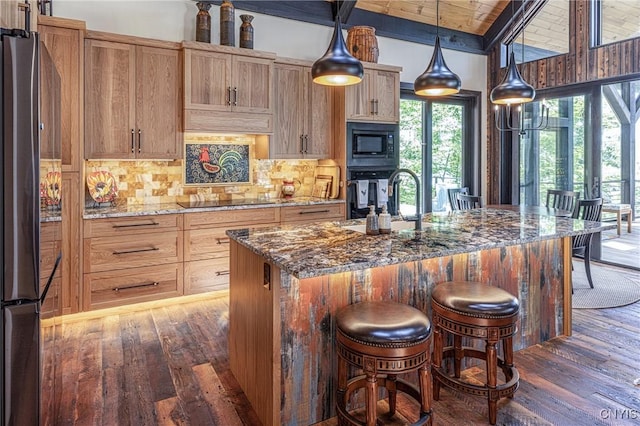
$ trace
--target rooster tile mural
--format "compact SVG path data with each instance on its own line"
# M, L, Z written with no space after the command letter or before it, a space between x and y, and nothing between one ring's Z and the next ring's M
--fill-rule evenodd
M251 183L251 178L249 144L217 144L185 143L185 185L194 185Z

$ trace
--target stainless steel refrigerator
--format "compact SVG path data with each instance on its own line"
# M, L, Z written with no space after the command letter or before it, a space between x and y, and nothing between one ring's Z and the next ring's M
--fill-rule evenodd
M1 29L0 58L0 162L2 169L0 176L0 213L2 221L0 227L0 256L3 262L3 269L1 275L2 347L0 353L0 378L1 420L3 425L38 425L40 421L40 385L41 363L40 334L40 309L41 303L39 259L40 220L39 135L41 124L39 114L40 99L39 80L40 49L37 35L27 31Z

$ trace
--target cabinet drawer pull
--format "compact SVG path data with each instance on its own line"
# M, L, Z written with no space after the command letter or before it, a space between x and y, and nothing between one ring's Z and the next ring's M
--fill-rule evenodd
M134 130L132 127L131 132L131 153L134 153L135 151L135 141Z
M217 243L218 245L225 244L229 244L230 241L229 238L216 238Z
M117 225L112 225L112 227L117 229L118 228L138 227L143 226L157 226L161 224L158 222L153 221L149 223L137 223L133 224Z
M230 273L230 271L229 270L226 270L222 271L216 271L215 275L218 276L229 275Z
M301 211L298 213L302 215L305 214L309 214L324 213L328 213L331 211L327 209L323 210L313 210Z
M156 281L153 282L137 284L129 286L121 287L117 287L113 288L113 292L118 292L122 290L127 290L139 288L150 287L157 287L160 283Z
M155 247L149 247L151 248L136 249L117 251L116 251L111 252L115 255L129 254L136 253L152 251L156 251L160 250L159 248Z

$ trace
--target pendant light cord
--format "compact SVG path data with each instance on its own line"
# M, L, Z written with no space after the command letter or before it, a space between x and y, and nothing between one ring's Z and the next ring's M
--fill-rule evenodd
M439 36L439 0L437 0L436 3L436 27L437 33L436 31L437 39Z

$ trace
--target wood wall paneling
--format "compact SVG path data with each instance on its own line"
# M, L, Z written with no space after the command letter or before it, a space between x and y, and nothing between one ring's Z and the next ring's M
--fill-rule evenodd
M632 76L640 72L640 38L612 43L594 48L590 48L589 21L589 0L578 0L569 2L570 53L521 64L523 78L537 89L545 89L565 86L570 84L594 82L600 80ZM500 186L500 175L509 165L501 163L500 139L504 136L495 128L493 112L488 114L487 148L487 201L492 204L511 203L512 199L501 199ZM488 54L488 92L501 81L502 71L500 67L500 45L496 45Z

